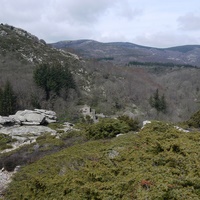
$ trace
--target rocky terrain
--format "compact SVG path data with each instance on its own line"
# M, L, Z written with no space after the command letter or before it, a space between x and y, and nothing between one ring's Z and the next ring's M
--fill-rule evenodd
M0 116L0 162L0 166L5 165L5 161L2 163L3 154L7 155L7 153L11 152L10 156L11 155L17 153L20 148L21 148L22 153L27 150L23 150L24 146L34 145L33 147L37 152L39 157L38 148L39 150L40 146L37 142L37 138L46 136L44 135L49 133L52 137L59 138L61 133L67 133L68 131L77 130L73 128L73 124L65 122L56 130L46 126L50 123L56 123L57 121L56 113L52 111L41 109L36 109L34 110L30 110L18 111L15 115L11 115L7 117L3 116ZM3 194L7 186L11 181L14 174L19 170L20 166L12 166L12 171L4 168L0 169L0 199ZM8 156L5 156L4 161L6 158Z

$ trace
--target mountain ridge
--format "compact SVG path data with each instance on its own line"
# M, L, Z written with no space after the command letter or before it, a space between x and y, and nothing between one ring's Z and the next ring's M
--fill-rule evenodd
M117 63L124 65L134 61L141 62L155 62L164 63L187 64L200 67L200 45L189 45L177 46L166 48L159 48L144 46L128 42L110 42L104 43L93 40L83 39L81 40L72 40L58 41L60 42L49 44L55 48L56 48L65 50L75 52L80 56L87 59L90 58L96 59L105 58L111 58L112 62L116 64Z

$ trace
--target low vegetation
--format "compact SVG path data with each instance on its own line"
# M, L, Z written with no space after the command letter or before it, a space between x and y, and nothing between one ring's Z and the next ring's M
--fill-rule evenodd
M4 168L5 170L9 171L9 172L14 170L16 166L21 165L19 166L24 166L34 162L43 157L47 155L52 154L75 144L80 144L86 142L86 138L83 132L79 131L70 131L68 132L60 131L57 129L59 137L55 135L51 135L50 133L46 133L38 137L35 142L28 145L23 146L18 149L5 153L1 153L0 156L0 169ZM9 136L4 134L0 134L0 150L2 150L12 148L12 142L16 141ZM56 127L60 127L62 126L57 124Z
M88 125L85 129L86 135L88 139L99 139L110 138L114 137L119 134L122 133L126 133L130 131L132 129L130 125L125 121L125 117L121 117L121 120L117 119L102 119L97 123L90 125ZM130 120L131 122L131 119Z
M178 67L193 68L197 68L197 66L186 64L181 64L167 63L151 62L144 62L130 61L128 64L128 66L143 66L154 67L158 66L159 67Z
M117 138L89 141L83 144L75 145L59 152L42 158L36 162L22 168L15 176L6 193L5 199L13 200L16 199L36 199L40 200L47 199L67 199L71 200L98 199L148 199L152 200L157 199L192 199L196 200L200 198L200 161L199 132L191 132L187 133L179 131L172 124L161 122L153 122L147 125L142 130L137 133L131 132Z
M11 143L12 142L16 141L14 139L13 140L11 136L0 133L0 150L9 149L7 148L12 148Z
M190 119L186 121L186 123L189 127L200 128L200 111L198 111L194 113L190 118Z

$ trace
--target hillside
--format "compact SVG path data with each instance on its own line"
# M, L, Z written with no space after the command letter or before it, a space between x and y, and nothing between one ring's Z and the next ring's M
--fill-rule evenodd
M90 141L86 143L67 148L55 154L45 157L34 163L22 168L15 176L6 194L6 199L12 200L17 199L36 199L40 200L47 199L73 199L81 200L88 199L122 199L126 200L133 199L147 199L151 200L158 199L188 199L198 200L200 197L200 184L199 167L200 165L199 132L192 132L186 133L178 130L172 125L161 122L153 122L137 133L129 133L110 140L104 140Z
M77 56L73 54L52 48L47 45L44 40L40 40L35 36L22 29L18 28L8 25L1 24L0 27L0 68L1 72L0 77L1 89L5 84L8 80L11 84L17 97L17 109L31 109L35 107L35 104L40 104L40 107L51 109L56 109L58 103L53 103L52 101L46 102L45 99L43 90L41 88L37 87L33 79L33 73L37 66L43 63L47 63L50 65L53 63L57 62L67 66L71 71L74 75L74 79L80 68L81 62ZM56 98L57 100L60 98Z
M199 57L200 51L200 45L189 45L169 48L161 49L162 48L157 48L142 46L131 43L125 42L121 42L103 43L91 40L79 40L75 41L61 41L50 45L56 48L65 50L75 52L84 58L94 58L98 60L108 60L117 64L122 64L124 65L134 61L141 62L171 63L180 64L186 64L196 66L200 66L200 55Z
M96 89L93 93L98 93L98 100L93 97L90 105L99 109L103 112L109 111L110 109L118 111L115 106L120 107L126 111L130 111L136 114L138 110L143 119L148 118L157 118L155 113L149 106L148 99L156 89L159 89L162 94L165 94L168 106L168 112L160 118L175 121L186 119L198 109L199 95L198 89L199 87L199 68L194 66L199 66L199 53L200 49L198 45L191 45L161 49L142 46L130 43L114 42L116 43L102 43L91 40L78 40L76 41L62 41L51 45L59 49L74 52L85 59L91 61L87 67L93 76L93 82L95 85ZM134 104L138 109L134 110L132 106ZM99 77L103 75L103 79L101 82ZM110 102L110 94L112 94L112 99ZM101 101L100 103L95 101ZM92 59L93 64L91 64Z
M200 68L192 66L199 58L199 46L174 47L169 49L156 49L128 43L115 43L103 44L93 41L82 41L70 42L71 46L67 47L61 41L62 49L55 48L24 30L8 25L0 24L0 111L6 101L6 88L8 81L12 87L18 110L26 109L25 113L30 113L32 108L38 117L39 108L45 113L55 111L58 117L58 122L47 124L42 120L46 119L42 113L41 127L37 126L31 131L31 126L17 125L9 126L8 117L0 117L3 122L0 126L0 170L1 179L8 183L7 178L14 174L12 181L6 190L6 185L0 184L0 199L6 200L23 199L37 200L69 199L76 200L93 199L122 199L126 200L133 199L165 200L170 199L200 199L200 167L199 131L200 123L199 116L200 88ZM100 114L99 122L95 123L89 115L83 116L81 110L86 103L91 114ZM152 121L141 129L141 123L145 118ZM190 118L190 120L180 123L185 129L178 128L176 122L184 121ZM36 71L40 75L39 86L35 80ZM16 148L12 150L12 145L18 142L22 142ZM64 79L65 86L56 81ZM24 115L17 123L24 120L27 125ZM75 87L67 88L72 82ZM84 49L74 49L74 45ZM170 58L172 63L166 62ZM48 90L48 98L45 94ZM196 113L191 117L191 113Z
M87 59L80 58L76 55L63 50L53 48L44 41L39 39L26 31L12 26L0 24L0 67L1 71L0 78L1 87L5 86L7 80L10 81L17 98L17 110L40 108L54 110L58 114L59 120L67 120L76 122L81 120L80 107L86 104L92 107L98 113L103 113L106 115L121 115L126 113L141 120L146 119L163 119L171 121L179 121L188 119L190 115L198 110L200 94L199 88L200 82L199 77L200 73L199 68L188 66L174 64L174 65L152 63L148 63L141 56L141 62L128 66L124 66L129 60L121 64L116 59L122 59L119 57L129 54L130 49L138 54L138 50L165 52L165 50L154 49L140 46L129 43L117 43L103 44L93 41L82 41L70 42L72 49L73 45L83 46L85 49L86 43L90 50ZM43 63L47 63L50 67L55 61L62 64L66 65L73 75L76 85L76 89L71 90L66 93L62 91L59 95L52 92L48 101L46 101L44 90L36 85L33 79L33 73L37 66ZM157 113L155 109L150 106L149 99L158 88L160 96L165 95L167 106L167 113ZM99 56L100 59L93 59L90 54L91 52ZM195 51L191 46L187 53ZM117 57L113 62L112 57L115 53ZM94 52L101 46L98 54ZM179 51L169 50L176 53ZM107 61L105 62L98 62L100 60ZM114 47L115 50L109 51Z

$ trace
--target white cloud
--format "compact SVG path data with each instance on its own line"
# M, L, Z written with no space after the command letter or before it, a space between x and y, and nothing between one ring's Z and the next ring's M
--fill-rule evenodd
M187 13L187 14L178 18L179 25L181 30L192 31L200 30L200 15L199 15L192 13Z
M46 40L48 42L53 42L70 39L80 39L84 38L89 39L93 39L107 42L112 41L126 41L146 45L159 46L157 47L172 46L182 44L186 42L193 43L200 43L200 40L197 33L200 28L200 15L192 13L199 13L200 5L200 1L198 0L186 1L188 0L182 0L181 3L173 0L169 0L164 2L159 0L72 0L1 0L0 15L1 23L7 23L14 26L22 28L41 38Z
M200 38L195 38L182 33L182 34L166 32L158 32L156 33L145 33L144 35L136 36L134 40L136 41L136 43L147 46L156 47L162 47L160 48L169 47L184 45L193 44L198 44Z

